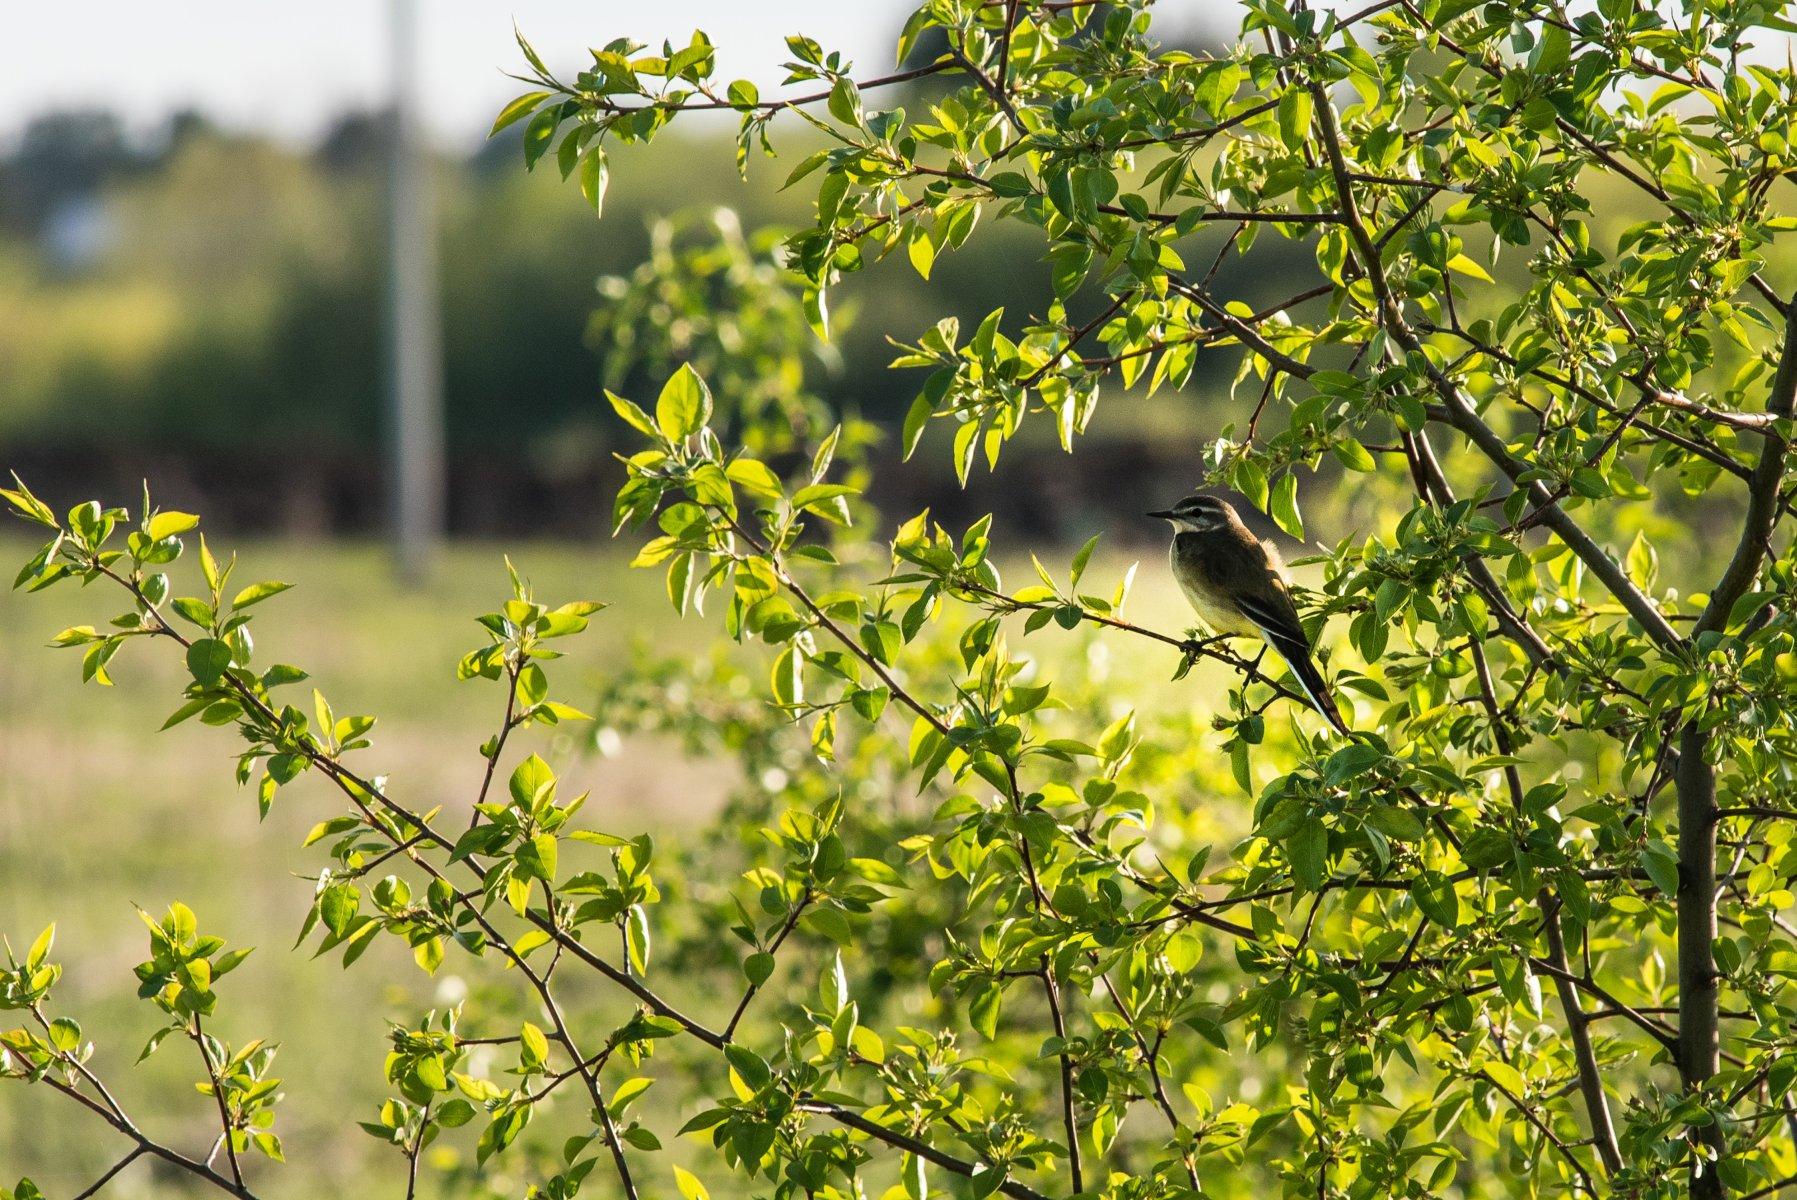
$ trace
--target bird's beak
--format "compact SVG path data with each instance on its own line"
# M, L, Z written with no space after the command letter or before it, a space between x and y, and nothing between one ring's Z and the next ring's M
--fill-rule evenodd
M1162 510L1145 513L1145 515L1151 518L1156 518L1166 520L1173 520L1175 514L1170 510Z

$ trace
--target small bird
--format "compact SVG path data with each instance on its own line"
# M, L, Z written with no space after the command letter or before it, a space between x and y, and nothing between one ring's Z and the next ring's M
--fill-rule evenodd
M1146 514L1170 522L1175 529L1169 557L1175 578L1198 616L1218 634L1258 637L1276 650L1313 706L1338 732L1348 732L1326 682L1311 658L1311 647L1288 589L1277 548L1256 538L1228 503L1216 497L1196 494L1181 500L1173 508Z

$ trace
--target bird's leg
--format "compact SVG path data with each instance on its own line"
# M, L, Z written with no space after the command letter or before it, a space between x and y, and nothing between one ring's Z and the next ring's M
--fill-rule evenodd
M1259 669L1262 662L1268 649L1267 644L1263 642L1259 650L1250 663L1248 672L1251 676L1259 674Z
M1200 638L1189 632L1187 637L1178 644L1183 656L1172 679L1177 680L1184 678L1210 646L1222 639L1216 636Z

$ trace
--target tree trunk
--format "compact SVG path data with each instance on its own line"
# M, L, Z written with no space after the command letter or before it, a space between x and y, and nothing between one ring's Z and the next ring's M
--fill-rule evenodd
M1715 894L1716 810L1714 773L1706 758L1708 736L1693 721L1681 732L1677 770L1679 887L1677 897L1679 1005L1679 1069L1686 1090L1695 1092L1719 1070L1719 996L1713 949L1717 926ZM1695 1200L1720 1200L1724 1192L1714 1164L1701 1164L1694 1168L1690 1191ZM1703 1139L1720 1155L1724 1143L1719 1131L1711 1127Z

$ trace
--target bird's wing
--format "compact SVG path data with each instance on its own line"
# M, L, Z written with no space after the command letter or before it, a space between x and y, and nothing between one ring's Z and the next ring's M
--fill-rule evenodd
M1283 582L1290 584L1289 574L1276 544L1269 538L1261 538L1259 544L1266 558L1268 568Z
M1276 574L1269 574L1269 587L1249 593L1239 592L1232 597L1237 607L1261 632L1266 641L1277 651L1314 707L1334 728L1345 732L1346 728L1326 681L1312 659L1310 646L1289 593Z

